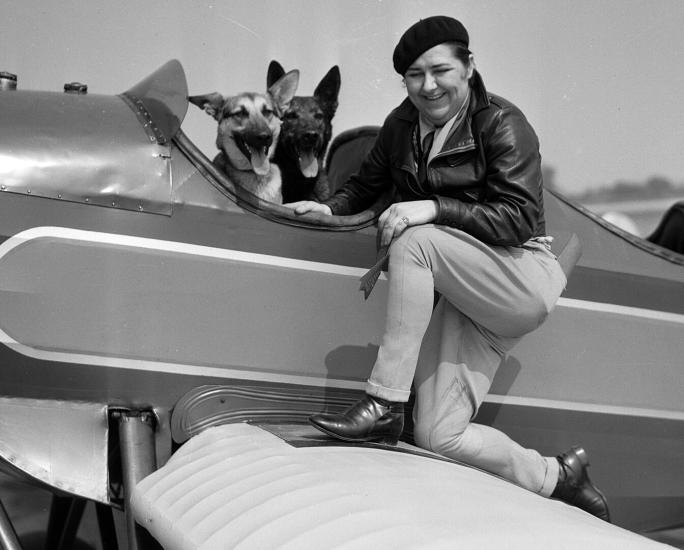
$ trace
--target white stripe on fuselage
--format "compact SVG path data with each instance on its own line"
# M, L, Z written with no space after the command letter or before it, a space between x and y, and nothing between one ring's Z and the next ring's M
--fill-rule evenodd
M365 274L366 269L327 263L309 261L171 241L66 228L45 226L30 229L14 235L0 245L0 260L13 249L31 240L42 238L56 238L122 246L231 260L239 262L297 270L334 274L358 278ZM59 362L194 376L270 382L361 390L365 388L364 382L233 368L226 368L166 362L61 352L34 348L16 341L0 329L0 341L18 353L41 360ZM684 420L684 412L581 403L557 400L489 394L484 401L495 403L621 415ZM624 316L664 321L669 323L684 324L684 315L647 309L565 298L560 298L556 307L604 312Z
M16 234L0 245L0 259L11 250L21 244L31 240L50 237L94 243L109 244L189 255L226 259L247 263L259 264L308 271L312 271L359 277L365 273L366 269L267 255L179 242L132 236L88 231L67 228L43 226L30 229Z
M684 411L677 411L610 405L586 403L538 398L512 396L493 394L488 394L484 400L486 402L514 406L532 407L561 410L569 410L581 412L652 418L676 420L680 420L684 421Z
M68 228L43 226L34 228L21 232L10 238L0 245L0 259L12 249L29 240L48 237L124 246L183 254L226 259L246 263L258 264L297 270L319 272L354 277L361 277L366 273L367 269L341 265L310 261L192 244L148 238L80 230ZM628 316L659 320L675 323L684 324L684 315L656 310L566 298L558 299L558 305L562 307L611 313ZM381 279L387 279L383 272Z

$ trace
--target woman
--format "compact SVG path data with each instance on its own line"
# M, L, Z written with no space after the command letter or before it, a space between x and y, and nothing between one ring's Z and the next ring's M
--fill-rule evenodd
M386 118L374 146L358 172L345 186L324 203L304 202L290 204L298 214L309 212L344 215L361 211L393 185L398 199L378 219L381 246L390 245L388 310L383 338L363 399L341 414L321 414L310 417L315 427L342 440L396 442L403 428L403 403L408 400L412 382L415 386L414 437L420 446L499 475L542 495L560 498L609 521L606 499L588 478L586 453L578 446L556 458L541 456L537 451L525 449L495 429L471 422L490 386L502 358L522 336L538 327L553 307L566 283L565 276L549 248L545 230L540 153L537 137L521 111L505 99L487 93L468 47L470 37L461 23L451 17L435 16L417 22L404 33L394 50L394 69L403 77L409 97ZM442 296L433 311L434 290Z

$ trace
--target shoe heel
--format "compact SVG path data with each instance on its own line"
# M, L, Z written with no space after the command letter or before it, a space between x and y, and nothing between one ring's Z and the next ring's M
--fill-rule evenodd
M378 443L390 446L396 446L398 443L398 437L389 436L391 437L386 437L378 440Z
M573 447L572 450L578 459L581 465L586 468L590 465L589 459L587 454L585 450L581 447Z

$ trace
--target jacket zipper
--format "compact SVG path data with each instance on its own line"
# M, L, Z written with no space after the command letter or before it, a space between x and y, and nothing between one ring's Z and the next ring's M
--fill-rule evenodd
M426 190L421 189L421 185L417 177L417 163L414 159L414 166L413 170L407 165L402 165L400 168L409 174L411 178L407 181L407 185L410 191L414 193L415 195L429 197L433 193L432 189ZM430 172L429 167L430 163L437 159L456 153L462 153L476 149L476 145L473 143L468 145L450 149L446 151L442 151L430 160L426 169L427 183L430 186ZM411 183L415 183L415 190Z
M476 149L475 143L470 143L470 144L444 151L439 152L430 162L434 161L436 159L453 154L457 153L461 153L469 151Z

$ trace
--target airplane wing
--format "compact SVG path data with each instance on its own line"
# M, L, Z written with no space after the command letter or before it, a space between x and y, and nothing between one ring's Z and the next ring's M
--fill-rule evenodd
M561 502L542 497L492 475L401 443L395 448L372 445L360 446L334 443L311 427L299 425L254 425L239 423L209 428L182 445L165 466L138 482L131 501L135 517L167 550L274 549L413 549L472 548L487 549L516 548L585 548L620 549L663 548L660 544L605 522Z

